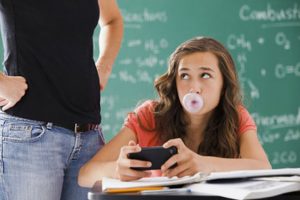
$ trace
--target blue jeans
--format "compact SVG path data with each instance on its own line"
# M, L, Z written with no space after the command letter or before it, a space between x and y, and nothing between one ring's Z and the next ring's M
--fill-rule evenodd
M104 140L102 134L101 129L80 133L75 133L67 129L47 123L15 117L0 112L0 200L86 200L87 196L88 188L83 188L77 185L77 178L80 167L94 155L104 144Z

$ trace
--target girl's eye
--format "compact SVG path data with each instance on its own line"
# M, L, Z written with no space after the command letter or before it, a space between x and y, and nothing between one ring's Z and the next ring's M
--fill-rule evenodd
M180 75L180 77L182 80L186 80L189 79L189 75L184 73Z
M206 79L211 78L211 75L207 73L202 73L201 75L201 79L202 78Z

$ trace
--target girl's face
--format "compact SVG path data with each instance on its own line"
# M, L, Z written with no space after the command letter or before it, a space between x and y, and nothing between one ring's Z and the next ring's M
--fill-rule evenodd
M196 114L204 114L208 113L214 109L219 104L220 98L221 93L223 85L223 78L220 69L219 69L217 57L213 54L209 52L197 52L185 56L180 60L176 77L177 90L181 104L183 106L183 96L190 92L198 93L202 96L204 101L204 105L202 109Z

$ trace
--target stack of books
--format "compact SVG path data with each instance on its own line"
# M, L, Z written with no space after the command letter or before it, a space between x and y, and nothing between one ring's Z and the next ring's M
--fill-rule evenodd
M291 192L300 191L300 168L283 168L285 169L261 170L248 170L224 172L217 172L208 174L202 173L198 173L192 176L188 176L180 178L175 177L171 178L163 177L154 177L144 178L134 181L130 181L126 182L110 178L103 178L102 183L102 191L106 193L114 193L137 192L146 195L156 195L170 193L176 194L181 193L186 193L188 192L197 195L219 196L234 199L256 199L270 197ZM179 189L178 186L182 186Z

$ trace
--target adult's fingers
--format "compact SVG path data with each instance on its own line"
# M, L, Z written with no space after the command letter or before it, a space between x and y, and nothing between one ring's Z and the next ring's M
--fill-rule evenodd
M5 111L10 108L14 106L15 104L16 103L8 102L7 104L2 107L2 111Z
M8 104L9 101L5 99L1 98L0 101L0 106L4 106L4 105Z
M20 76L9 76L11 77L15 77L13 78L19 81L26 82L26 79L24 77Z

